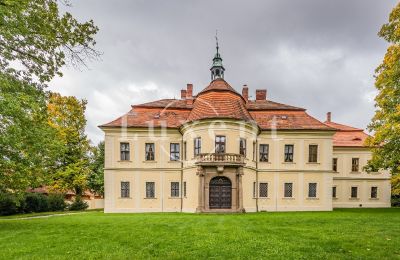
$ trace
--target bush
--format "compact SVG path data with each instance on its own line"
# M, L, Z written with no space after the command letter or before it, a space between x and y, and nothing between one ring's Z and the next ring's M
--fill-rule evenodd
M74 199L76 200L69 206L69 210L74 211L80 210L84 210L88 208L88 204L84 201L82 199L80 196L78 196Z
M6 193L0 193L0 215L7 216L5 215L10 215L18 213L18 201L15 195L14 194Z
M49 194L48 199L49 210L52 211L64 211L66 207L66 204L64 198L64 194L58 193L54 193L56 194Z
M24 210L26 213L37 212L42 212L49 211L49 204L48 197L42 194L38 193L27 193L25 196L25 206Z
M392 196L391 201L392 208L393 207L400 207L400 197L398 196Z

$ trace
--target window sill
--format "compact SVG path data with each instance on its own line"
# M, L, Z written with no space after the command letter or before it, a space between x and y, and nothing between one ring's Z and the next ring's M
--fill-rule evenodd
M294 162L282 162L282 164L290 164L288 165L293 164L297 164Z
M142 162L145 163L157 163L157 161L151 160L153 161L147 160L149 161L146 160Z
M359 198L349 198L349 200L352 200L357 201L361 199Z
M283 197L282 200L295 200L295 198L291 197Z
M168 163L179 163L182 161L178 160L169 160Z
M379 200L379 198L369 198L369 200L375 200L373 201L378 200Z
M319 198L315 197L307 197L306 200L319 200Z
M158 198L155 197L151 198L150 196L150 198L146 197L143 199L150 200L154 200Z
M253 199L260 199L264 200L271 199L270 197L257 197L259 198L253 197Z
M181 197L168 197L168 199L181 199Z
M267 161L259 161L259 163L271 164L271 162Z
M312 165L320 165L320 163L318 162L308 162L305 164Z
M117 198L123 200L128 199L132 199L132 197L119 197Z
M357 171L351 171L350 174L361 174L361 172Z
M129 160L119 160L116 162L121 163L129 163L133 161Z

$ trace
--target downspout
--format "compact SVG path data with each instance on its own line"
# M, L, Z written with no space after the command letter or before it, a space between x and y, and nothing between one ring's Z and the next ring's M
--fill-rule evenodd
M258 167L258 158L259 160L258 155L259 157L258 152L258 135L256 138L255 152L256 152L255 160L256 158L256 184L254 188L255 189L256 203L256 212L260 211L259 210L258 203L258 199L259 195L258 190L259 185L258 182L258 172L259 174Z
M181 186L180 193L180 212L183 212L183 178L183 160L187 160L186 159L185 157L187 153L186 149L188 148L184 147L183 136L183 134L181 133L182 136L181 141L181 145L183 153L182 156L183 154L181 161L180 178L180 188Z

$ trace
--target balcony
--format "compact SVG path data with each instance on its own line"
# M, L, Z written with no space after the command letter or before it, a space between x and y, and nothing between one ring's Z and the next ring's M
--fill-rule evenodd
M225 166L234 165L238 166L240 165L244 165L244 156L240 154L226 153L202 153L196 157L196 163L197 165L212 166Z

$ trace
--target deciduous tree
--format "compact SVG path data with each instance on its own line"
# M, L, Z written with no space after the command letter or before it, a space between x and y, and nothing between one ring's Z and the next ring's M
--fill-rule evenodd
M400 173L400 3L392 11L389 17L389 22L383 25L378 35L390 43L382 63L376 70L376 78L375 85L378 91L378 94L375 99L376 112L369 127L370 130L374 132L374 136L366 141L373 147L373 157L366 169L371 170L381 168L388 169L394 174Z

